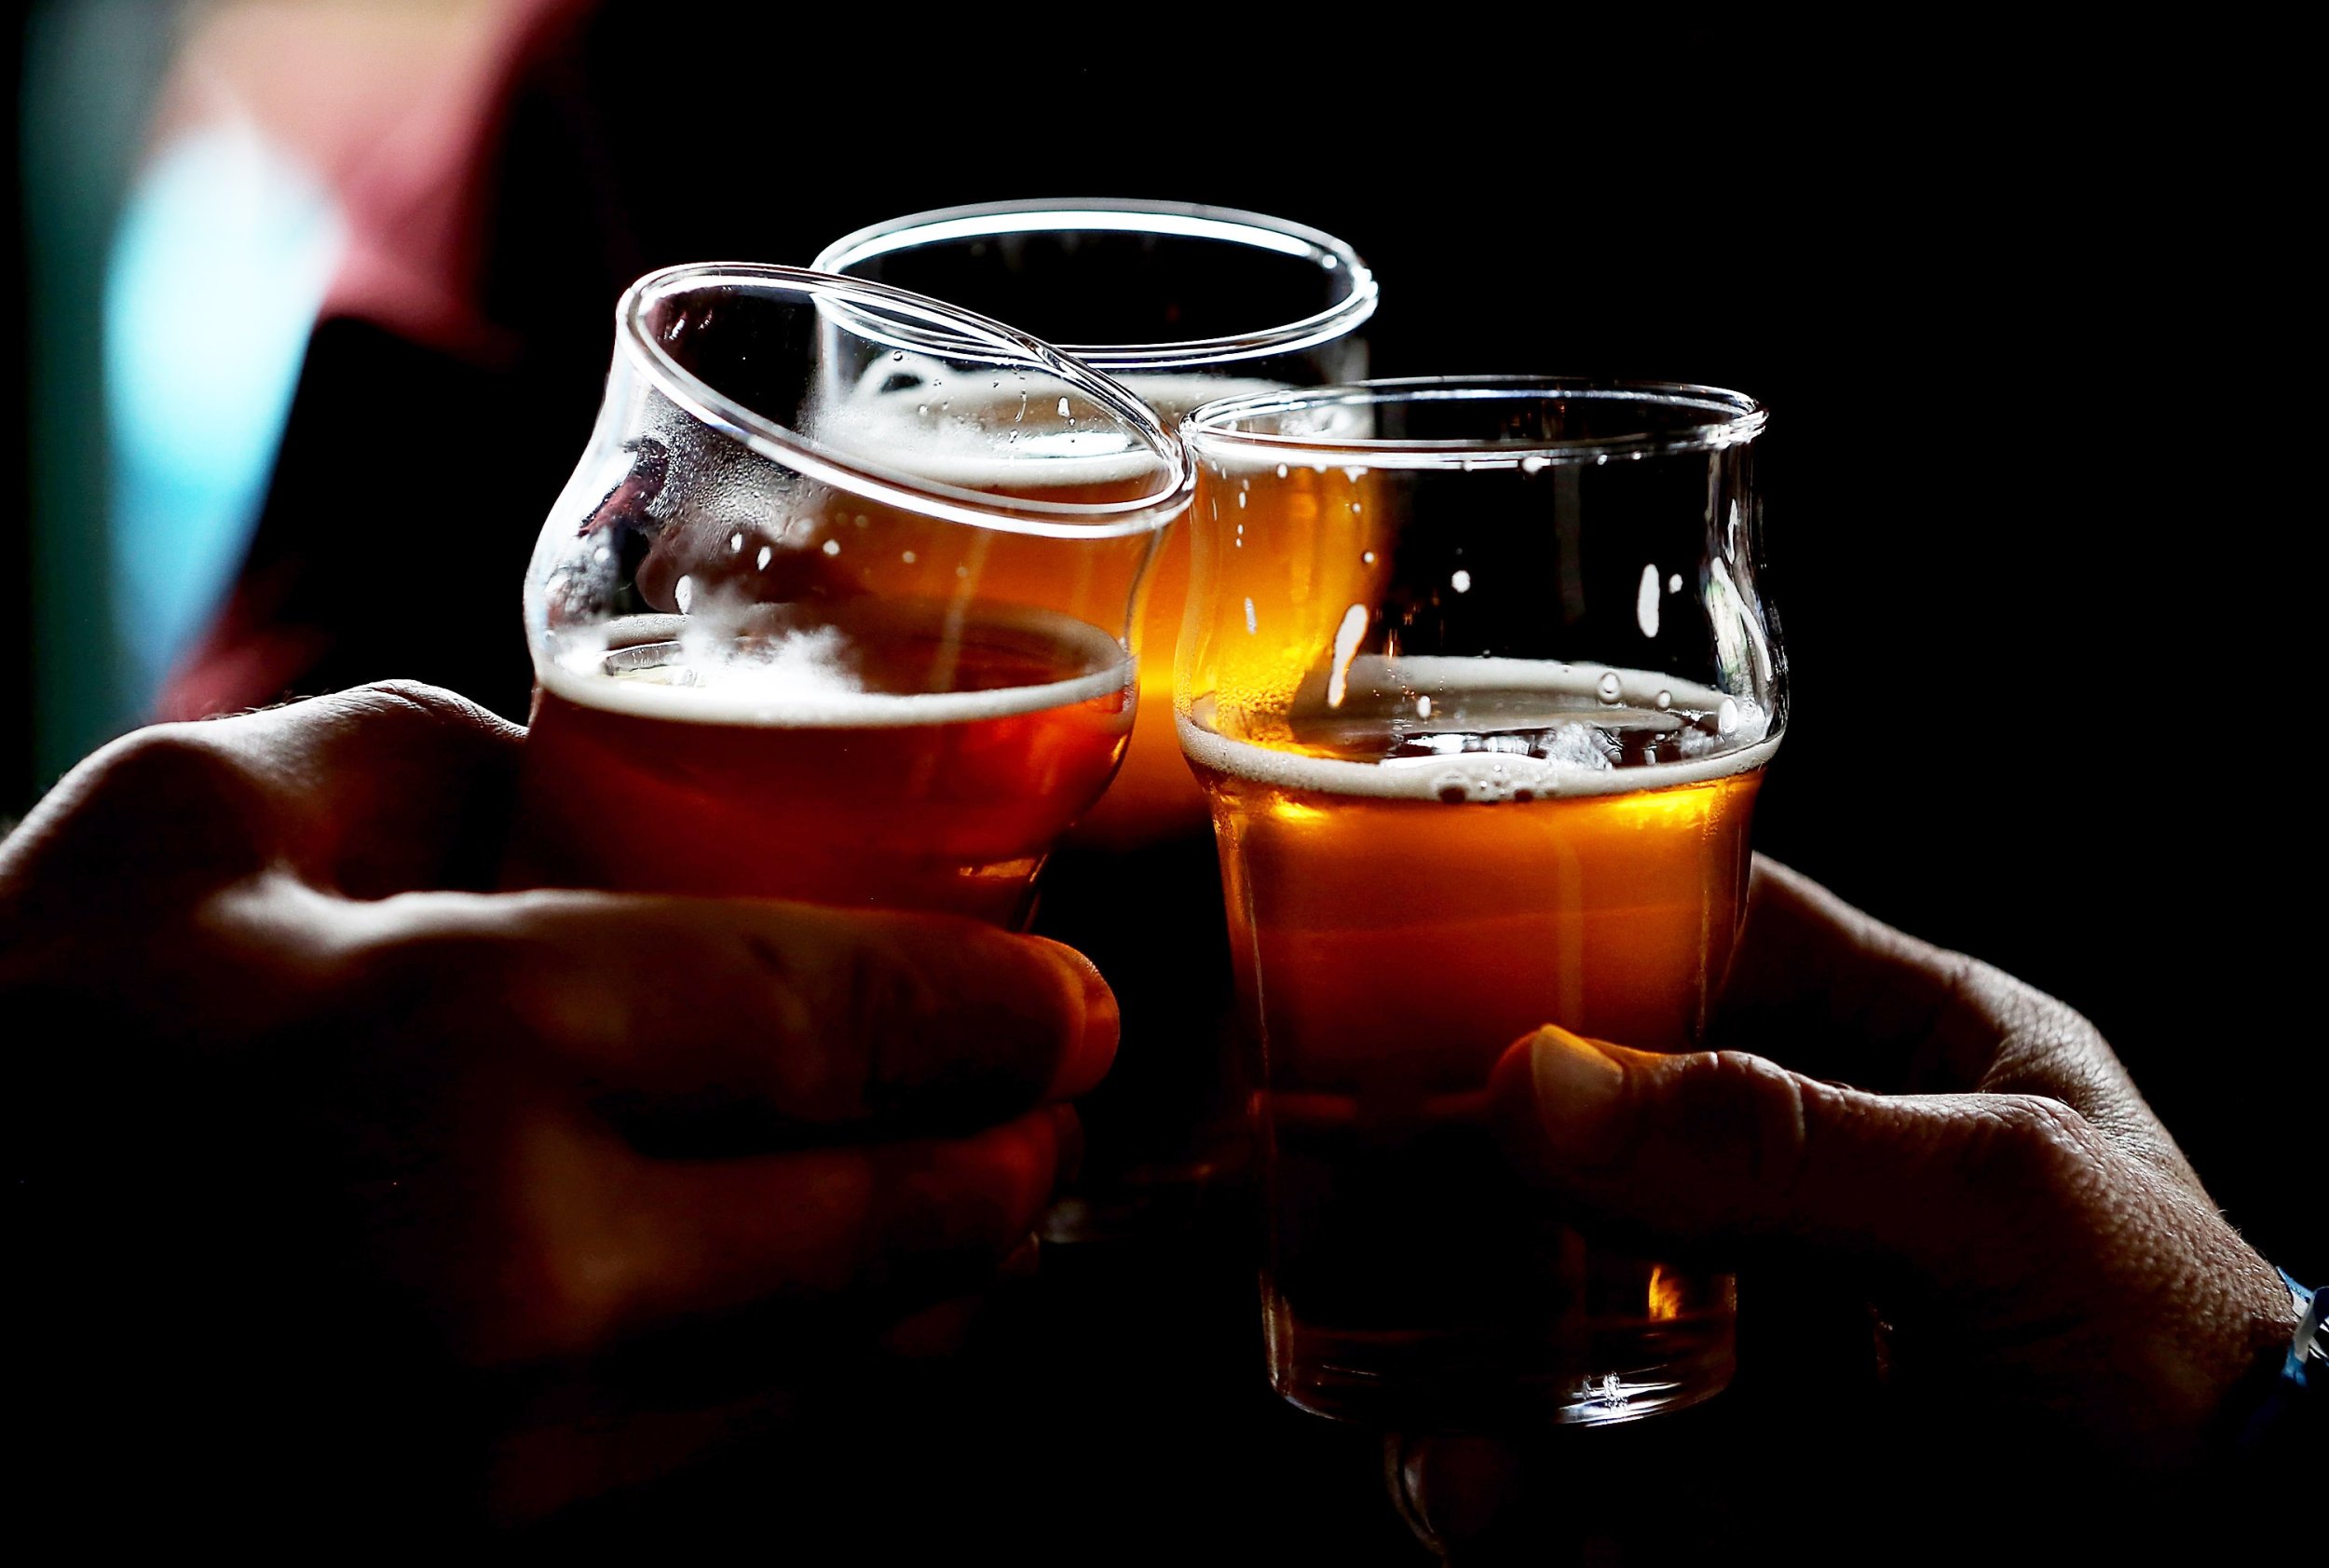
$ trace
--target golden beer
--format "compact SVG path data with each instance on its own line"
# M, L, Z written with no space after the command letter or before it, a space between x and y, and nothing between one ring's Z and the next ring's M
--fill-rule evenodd
M532 880L708 895L753 895L955 913L1010 926L1024 920L1034 879L1057 835L1105 788L1131 726L1130 666L1114 639L1075 621L998 607L891 606L872 636L864 615L841 618L784 643L701 648L693 638L643 640L608 654L597 673L545 672L532 716L521 819ZM783 669L783 647L852 648L846 681L801 658ZM818 629L859 634L818 645Z
M1757 765L1699 778L1680 768L1630 768L1615 793L1570 793L1579 783L1506 764L1508 780L1399 752L1392 732L1341 721L1326 757L1246 746L1205 728L1201 713L1181 727L1214 811L1242 990L1259 1047L1260 1084L1252 1101L1272 1241L1263 1301L1273 1384L1292 1401L1317 1411L1403 1423L1494 1424L1581 1400L1624 1407L1649 1395L1630 1369L1728 1370L1729 1282L1588 1248L1511 1175L1484 1119L1488 1072L1513 1042L1547 1022L1645 1048L1689 1048L1699 1040L1743 905ZM1534 726L1577 698L1546 671L1535 689L1496 694ZM1479 725L1481 696L1441 687L1437 705ZM1576 1387L1584 1367L1615 1383Z

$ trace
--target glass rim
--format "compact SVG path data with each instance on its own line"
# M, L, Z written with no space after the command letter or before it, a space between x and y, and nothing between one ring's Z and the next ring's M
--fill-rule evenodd
M1160 532L1181 513L1193 492L1194 470L1183 444L1142 400L1116 381L1019 330L951 305L884 284L813 270L763 263L706 262L679 264L647 273L624 291L616 307L617 347L657 390L677 407L771 461L852 494L935 518L1006 532L1083 539ZM1136 432L1163 466L1164 484L1151 494L1121 501L1072 502L1001 496L946 484L842 452L760 414L687 369L645 327L647 307L678 293L737 284L797 296L823 314L848 313L853 304L899 313L925 323L944 324L950 348L972 357L992 354L999 364L1040 369L1092 399Z
M1243 449L1302 454L1305 462L1345 454L1370 466L1407 469L1490 469L1581 463L1724 448L1752 441L1765 429L1769 412L1760 402L1743 393L1699 384L1561 375L1478 375L1383 378L1335 386L1244 394L1202 404L1184 416L1179 429L1195 454ZM1355 438L1328 433L1268 433L1231 429L1237 420L1300 410L1434 402L1486 402L1582 397L1703 412L1709 417L1697 424L1590 437L1410 439Z
M1296 352L1344 337L1374 316L1380 293L1372 272L1347 242L1309 225L1240 209L1138 198L1032 198L957 206L906 214L860 228L828 244L810 264L819 270L847 277L847 268L873 258L940 241L994 236L1057 231L1142 233L1216 239L1312 262L1324 272L1338 272L1350 280L1350 293L1332 306L1294 321L1243 334L1150 344L1059 344L1060 350L1105 371L1170 372Z

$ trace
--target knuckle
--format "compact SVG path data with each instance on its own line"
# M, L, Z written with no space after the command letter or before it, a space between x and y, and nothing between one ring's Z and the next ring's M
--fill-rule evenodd
M394 679L367 684L338 694L335 702L361 714L434 726L499 729L503 723L469 699L445 689L410 679Z
M206 803L246 800L259 786L257 779L238 762L232 751L214 743L201 724L171 724L141 729L116 742L93 757L94 795L139 807L165 805L175 811Z
M1806 1144L1806 1110L1800 1080L1772 1061L1750 1053L1725 1050L1710 1054L1695 1078L1702 1105L1696 1126L1702 1139L1720 1139L1743 1149L1746 1177L1756 1190L1783 1192L1792 1187L1801 1174Z
M2021 1094L1987 1097L1970 1163L1974 1177L1999 1197L2072 1198L2086 1193L2099 1178L2105 1152L2098 1133L2087 1120L2063 1101L2045 1095Z

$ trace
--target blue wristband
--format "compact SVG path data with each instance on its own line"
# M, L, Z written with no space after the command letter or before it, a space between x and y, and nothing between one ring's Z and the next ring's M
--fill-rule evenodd
M2280 1273L2298 1310L2298 1322L2278 1378L2268 1396L2243 1426L2239 1441L2240 1449L2253 1452L2278 1447L2293 1430L2318 1421L2322 1406L2329 1401L2329 1334L2324 1333L2324 1312L2329 1309L2329 1291L2308 1290L2283 1270Z

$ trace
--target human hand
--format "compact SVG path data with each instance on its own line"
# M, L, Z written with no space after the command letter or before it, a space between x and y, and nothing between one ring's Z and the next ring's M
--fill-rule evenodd
M2295 1313L2281 1279L2222 1217L2098 1031L2072 1009L1993 967L1893 931L1783 866L1759 859L1736 961L1708 1053L1651 1055L1548 1029L1515 1043L1491 1076L1492 1111L1516 1162L1588 1232L1646 1253L1750 1270L1741 1296L1785 1279L1864 1302L1858 1354L1891 1434L1914 1434L1914 1494L1929 1499L2062 1489L2069 1474L2189 1478L2219 1449L2287 1345ZM1511 1540L1532 1489L1575 1493L1583 1442L1559 1451L1564 1474L1525 1444L1441 1438L1406 1439L1392 1450L1394 1492L1440 1543ZM1840 1415L1822 1389L1799 1383L1769 1389L1790 1407L1748 1432Z
M652 1473L708 1442L947 1341L965 1298L1023 1249L1078 1135L1066 1101L1104 1074L1117 1032L1114 1002L1090 965L1066 948L951 919L587 892L489 893L523 734L443 691L385 685L240 717L140 731L83 763L0 848L0 1013L19 1024L12 1138L28 1284L59 1485L102 1471L182 1477L186 1496L234 1514L238 1499L192 1476L265 1478L239 1504L279 1521L294 1504L334 1515L357 1494L425 1515L430 1501L523 1518Z

